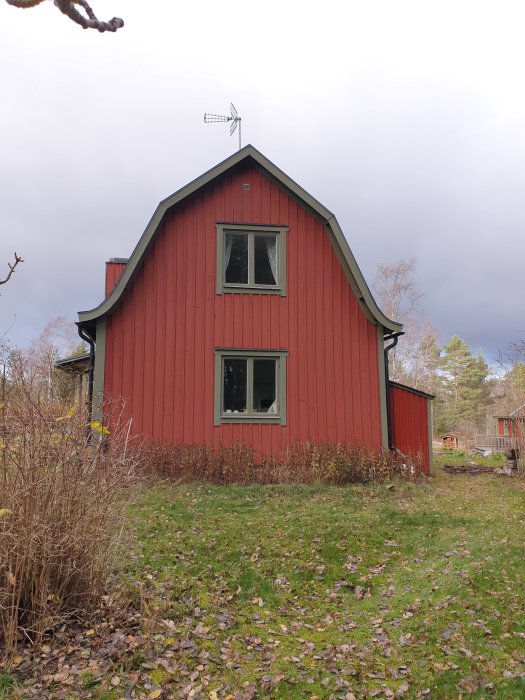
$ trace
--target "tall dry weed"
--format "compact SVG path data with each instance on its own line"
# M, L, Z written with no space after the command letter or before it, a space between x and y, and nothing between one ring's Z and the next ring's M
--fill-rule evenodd
M160 478L170 481L189 480L199 480L217 484L263 484L292 483L308 484L319 482L342 485L367 481L382 481L396 477L415 481L422 475L422 460L420 455L413 456L408 462L390 453L381 453L375 450L338 444L317 444L307 441L302 443L297 443L277 454L258 453L251 446L241 443L214 446L161 443L144 443L140 449L142 475L147 478Z
M108 576L114 564L115 552L122 525L122 489L129 484L136 461L128 447L126 429L113 419L111 441L105 442L99 432L88 445L87 415L81 407L71 408L44 399L20 361L12 363L9 374L3 378L0 412L0 649L11 653L22 638L38 643L45 632L72 615L82 615L93 608L103 593Z

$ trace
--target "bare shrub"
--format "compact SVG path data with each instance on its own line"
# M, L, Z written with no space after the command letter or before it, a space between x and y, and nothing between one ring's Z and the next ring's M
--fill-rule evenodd
M314 444L310 442L298 443L277 454L258 453L251 447L243 443L216 446L162 443L144 443L140 449L142 476L148 478L161 478L169 481L198 480L219 484L242 484L257 483L261 484L294 483L309 484L319 481L339 485L368 481L381 481L395 477L416 480L422 475L422 456L414 456L408 463L389 453L381 453L374 450L338 444Z
M72 615L81 616L93 609L104 592L108 576L112 569L122 524L122 488L130 483L135 461L128 448L125 426L119 427L118 418L112 420L111 442L104 441L105 428L100 427L89 444L86 412L80 408L69 408L42 398L20 360L12 363L9 374L3 376L0 415L0 649L9 654L23 637L37 644L44 633Z

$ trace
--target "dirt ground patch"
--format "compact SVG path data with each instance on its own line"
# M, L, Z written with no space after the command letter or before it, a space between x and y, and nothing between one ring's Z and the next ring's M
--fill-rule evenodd
M450 474L456 474L477 475L490 473L494 473L494 468L485 466L478 464L471 464L467 465L444 465L443 470L444 471Z

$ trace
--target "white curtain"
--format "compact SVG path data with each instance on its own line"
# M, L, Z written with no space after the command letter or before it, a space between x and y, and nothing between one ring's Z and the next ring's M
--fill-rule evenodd
M277 283L277 240L275 236L265 238L266 248L268 258L275 283Z
M229 264L232 249L233 241L233 236L227 234L225 237L224 261L224 273L227 269Z

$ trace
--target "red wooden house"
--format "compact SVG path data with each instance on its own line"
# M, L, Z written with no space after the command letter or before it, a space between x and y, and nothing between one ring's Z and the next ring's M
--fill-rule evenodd
M496 416L497 424L497 435L500 437L506 437L515 438L521 440L525 435L525 404L523 404L507 414Z
M161 202L128 261L114 258L106 266L106 298L97 308L79 313L79 331L93 349L92 390L95 396L123 397L135 433L150 439L190 444L244 442L260 450L280 450L297 441L356 444L379 450L397 447L403 452L423 452L427 471L430 467L430 396L388 382L385 342L391 346L402 333L401 325L385 317L375 303L334 215L255 149L249 145Z

